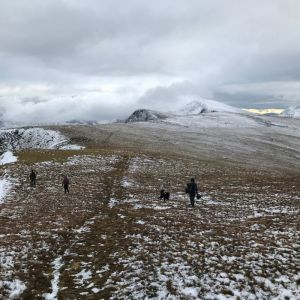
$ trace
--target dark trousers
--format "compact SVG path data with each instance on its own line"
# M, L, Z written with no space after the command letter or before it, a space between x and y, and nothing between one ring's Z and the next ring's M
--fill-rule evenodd
M36 185L36 179L31 179L31 187L35 187Z
M70 185L66 184L64 186L64 193L66 193L64 194L69 193L69 186Z
M195 201L195 194L190 194L190 202L192 207L194 207Z

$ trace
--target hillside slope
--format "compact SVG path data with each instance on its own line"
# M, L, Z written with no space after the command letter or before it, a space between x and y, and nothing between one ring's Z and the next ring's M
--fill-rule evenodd
M232 119L232 113L218 112L193 116L197 122L181 124L164 121L97 125L56 126L44 130L58 130L69 141L80 143L87 149L75 150L45 149L22 149L14 153L19 160L0 167L0 225L1 229L0 252L0 299L92 299L170 299L272 299L299 299L299 269L300 229L299 225L300 203L300 120L287 118L273 118L234 114L246 123L240 128ZM202 197L192 209L184 192L186 184L192 176L197 179ZM171 199L165 203L158 199L159 191L162 186L171 193ZM65 195L61 184L64 174L70 177L70 194ZM33 168L37 173L37 187L30 187L28 175Z
M192 160L109 150L101 150L63 151L55 150L26 151L20 154L20 162L7 168L6 173L14 183L12 190L5 202L1 205L0 222L2 238L0 242L0 295L5 299L138 299L214 299L227 296L244 299L283 298L288 296L293 300L300 296L298 286L300 278L297 270L300 232L299 223L299 176L275 176L269 172L251 171L238 167L228 168L216 163L202 161L197 164ZM187 196L182 192L192 173L205 193L194 209L189 208ZM38 171L37 188L30 188L26 176L32 167ZM70 195L64 195L60 185L63 174L68 174L71 180ZM171 193L171 201L165 202L158 201L159 187L163 184Z
M180 116L171 118L158 122L145 122L121 124L110 124L95 126L81 126L73 127L69 126L57 127L51 129L59 129L63 134L76 141L81 139L89 147L114 148L123 150L138 151L157 153L170 156L174 155L197 160L217 161L221 163L248 166L261 169L276 170L284 169L299 173L300 167L300 121L296 119L243 115L228 113L215 113L211 114L202 114L198 116Z

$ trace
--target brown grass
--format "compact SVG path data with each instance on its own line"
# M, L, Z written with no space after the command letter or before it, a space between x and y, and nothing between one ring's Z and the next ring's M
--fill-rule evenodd
M287 228L294 228L295 232L299 233L299 220L295 214L272 214L266 217L252 217L254 208L266 209L279 206L285 208L287 204L294 209L299 209L299 203L292 200L295 193L300 191L299 178L284 176L280 177L259 171L255 173L239 166L228 168L219 164L205 161L196 164L192 161L178 158L116 151L112 149L88 149L80 151L40 150L22 151L18 153L20 160L18 164L10 167L10 173L20 181L13 194L1 207L2 211L0 225L7 238L0 242L0 246L10 251L17 248L21 252L27 249L28 255L24 260L21 255L14 258L18 263L12 273L26 283L27 288L23 295L23 299L40 299L43 293L51 292L51 282L53 269L51 264L55 258L62 255L64 264L61 270L59 299L117 299L121 292L120 282L127 276L134 277L131 270L138 261L143 262L143 273L139 275L139 281L143 282L145 295L155 297L158 290L148 283L150 276L156 277L162 263L176 264L180 258L191 268L193 274L199 278L210 272L212 268L217 272L236 273L254 250L263 258L271 251L275 251L278 239L266 233L267 228L282 231L282 242L291 250L292 240L286 233ZM190 176L195 176L204 191L209 195L211 200L218 201L219 205L213 205L201 199L193 211L180 196ZM79 285L74 281L75 275L84 269L92 270L91 278L88 282L102 290L94 294L86 283ZM75 155L83 155L95 158L95 164L71 165L65 163ZM171 201L164 203L157 201L159 187L163 182L171 192ZM31 168L38 169L38 186L34 189L28 189L27 175ZM60 176L67 172L71 178L70 195L63 195ZM266 260L265 270L267 274L273 267L284 274L295 261L292 257L285 267L279 264L273 266ZM166 288L172 295L178 295L179 291L168 272L163 270L170 278L165 282ZM113 155L118 156L117 160L108 165L96 160L101 157L109 159ZM136 156L140 159L139 168L133 172L129 172L132 161ZM253 270L244 267L249 286L253 285ZM221 260L224 255L237 257L238 261L229 264ZM137 199L138 203L147 207L134 209L133 204L125 201L132 198ZM128 178L135 184L125 189L121 184L124 177ZM84 225L90 227L88 232L78 233L74 231ZM39 163L44 161L54 161L58 163L54 166L44 166ZM111 197L120 202L112 208L108 206ZM233 296L231 291L224 287L218 292ZM168 206L168 210L155 210L155 206ZM260 228L256 231L250 230L253 224L259 224ZM212 250L217 258L216 263L210 260ZM135 258L126 267L120 260L129 260ZM253 248L252 241L265 246ZM102 273L97 272L108 265L109 269ZM146 224L137 224L137 220L143 220ZM212 243L218 243L217 248L212 248ZM0 292L4 296L6 292L3 288ZM107 284L108 279L112 280L112 285ZM27 235L20 232L27 229ZM173 272L181 272L177 267ZM131 295L126 292L129 300Z

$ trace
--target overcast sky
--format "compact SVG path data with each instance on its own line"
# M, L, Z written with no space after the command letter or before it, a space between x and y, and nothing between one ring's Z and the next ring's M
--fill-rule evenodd
M204 98L209 98L244 108L281 108L300 104L300 0L152 0L106 0L0 0L0 108L3 119L30 121L61 121L75 119L109 120L124 117L134 109L142 107L165 110L171 110L189 101Z

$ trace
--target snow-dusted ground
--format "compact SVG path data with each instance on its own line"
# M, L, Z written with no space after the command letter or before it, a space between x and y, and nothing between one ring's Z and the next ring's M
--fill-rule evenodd
M24 149L51 149L74 150L79 150L85 147L70 144L70 140L58 132L51 130L47 130L40 128L16 128L14 129L0 129L0 153L3 152L0 156L0 166L2 166L13 163L17 163L18 159L12 151L16 151ZM5 176L0 179L0 203L3 203L10 190L12 186L12 182Z
M110 147L135 151L155 152L167 156L173 155L188 158L209 160L235 164L250 165L256 168L299 172L300 166L300 120L293 118L270 117L244 113L214 112L197 115L181 116L174 116L160 121L142 122L122 124L107 124L91 128L86 126L68 127L58 127L63 133L72 138L82 137L95 147Z
M194 115L184 116L176 116L168 118L162 121L168 124L181 126L193 129L202 128L241 128L258 127L260 124L254 119L248 117L244 114L231 113L227 112L214 112L207 114Z
M58 283L59 285L60 270L63 265L61 261L62 261L62 257L59 257L55 259L52 264L53 268L53 278L51 282L51 293L47 293L43 294L44 299L49 300L56 300L59 289Z
M0 217L1 234L0 247L0 294L5 299L10 297L34 299L223 299L299 299L300 231L299 224L300 202L299 178L291 174L276 175L258 170L243 169L240 165L229 168L216 164L203 161L200 168L194 161L137 154L96 152L89 154L72 156L64 162L49 161L31 166L22 163L9 165L9 174L19 180L1 208ZM197 200L195 209L189 208L187 196L183 193L186 181L194 175L204 191L202 200ZM36 188L30 188L23 174L28 174L32 166L38 171L38 183ZM62 174L68 174L71 181L69 196L63 194L61 184ZM171 192L171 200L167 202L158 200L159 189L162 185ZM19 286L15 291L12 286Z

